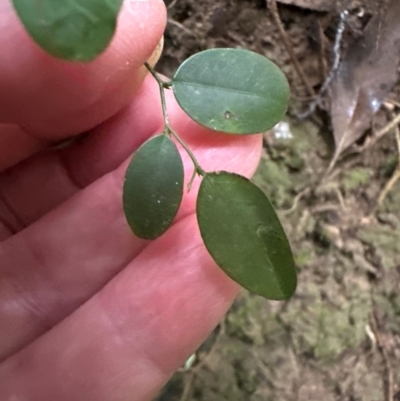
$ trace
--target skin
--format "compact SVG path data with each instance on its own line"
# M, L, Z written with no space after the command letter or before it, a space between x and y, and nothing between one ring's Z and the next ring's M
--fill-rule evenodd
M202 244L194 213L198 179L186 195L174 224L162 237L154 241L139 240L129 231L122 210L122 184L129 157L147 138L162 131L163 125L158 89L152 77L146 75L143 63L147 60L154 64L160 53L159 43L166 23L164 3L158 0L125 0L116 35L107 51L90 64L76 64L53 59L40 50L25 33L14 12L10 0L0 1L0 34L1 40L0 87L0 297L0 397L2 401L96 401L151 400L171 376L197 348L223 317L239 288L215 265ZM261 140L258 136L237 137L213 133L195 124L180 110L169 90L167 100L171 123L192 149L205 170L225 169L249 176L254 172L260 156ZM186 178L190 178L193 166L183 151ZM55 145L69 138L78 138L68 146L56 148Z

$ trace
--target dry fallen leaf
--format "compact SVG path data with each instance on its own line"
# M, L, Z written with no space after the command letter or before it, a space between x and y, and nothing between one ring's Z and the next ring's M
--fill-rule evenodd
M301 8L305 8L313 10L322 11L330 11L335 10L336 5L335 4L335 0L277 0L277 2L289 5L293 5Z
M333 167L341 153L361 137L365 130L370 126L373 115L377 112L397 80L397 74L400 58L400 0L390 0L384 11L374 16L365 29L363 37L355 40L349 47L346 53L331 87L331 114L336 150L328 171Z

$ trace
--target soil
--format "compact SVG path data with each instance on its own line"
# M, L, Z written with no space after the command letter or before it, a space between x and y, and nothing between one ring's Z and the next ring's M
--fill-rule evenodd
M400 401L400 182L393 187L382 203L378 204L379 196L395 170L399 157L394 133L390 132L369 147L368 134L339 161L330 175L324 176L334 150L328 110L318 110L302 122L296 116L307 107L309 96L285 48L275 22L264 0L169 0L169 21L165 36L164 55L157 68L170 77L180 63L195 52L214 47L241 47L263 54L279 65L287 75L292 89L292 99L287 119L271 131L264 134L265 150L254 180L263 188L277 209L292 245L299 274L299 284L295 296L287 302L272 302L242 291L224 320L193 357L192 364L176 373L157 400L162 401L269 401ZM343 48L357 36L380 5L379 1L283 0L278 5L283 25L306 77L316 93L326 76L339 18L338 14L345 6L350 13L342 44ZM383 126L391 116L384 107L377 115L377 121Z

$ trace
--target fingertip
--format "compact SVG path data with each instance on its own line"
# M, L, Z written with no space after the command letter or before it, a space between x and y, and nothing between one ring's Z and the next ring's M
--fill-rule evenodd
M83 64L54 59L39 48L28 36L11 6L11 2L3 3L0 7L0 35L9 39L2 42L2 62L0 66L0 122L19 124L37 136L57 140L90 129L109 118L126 105L143 80L146 72L142 66L144 62L150 58L160 42L166 23L166 12L164 4L161 0L125 0L118 21L116 33L110 45L104 53L92 62Z

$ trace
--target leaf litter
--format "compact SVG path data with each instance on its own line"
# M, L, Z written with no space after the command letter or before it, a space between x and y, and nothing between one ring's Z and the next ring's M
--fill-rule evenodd
M367 25L361 38L356 38L349 46L331 86L331 115L335 144L335 152L329 167L328 172L332 169L342 152L361 138L365 131L370 125L373 117L387 97L397 80L397 73L400 60L400 0L390 0L383 12L376 14Z
M289 5L294 5L298 7L320 11L330 11L334 10L335 6L335 1L333 0L279 0L279 3L281 3Z

